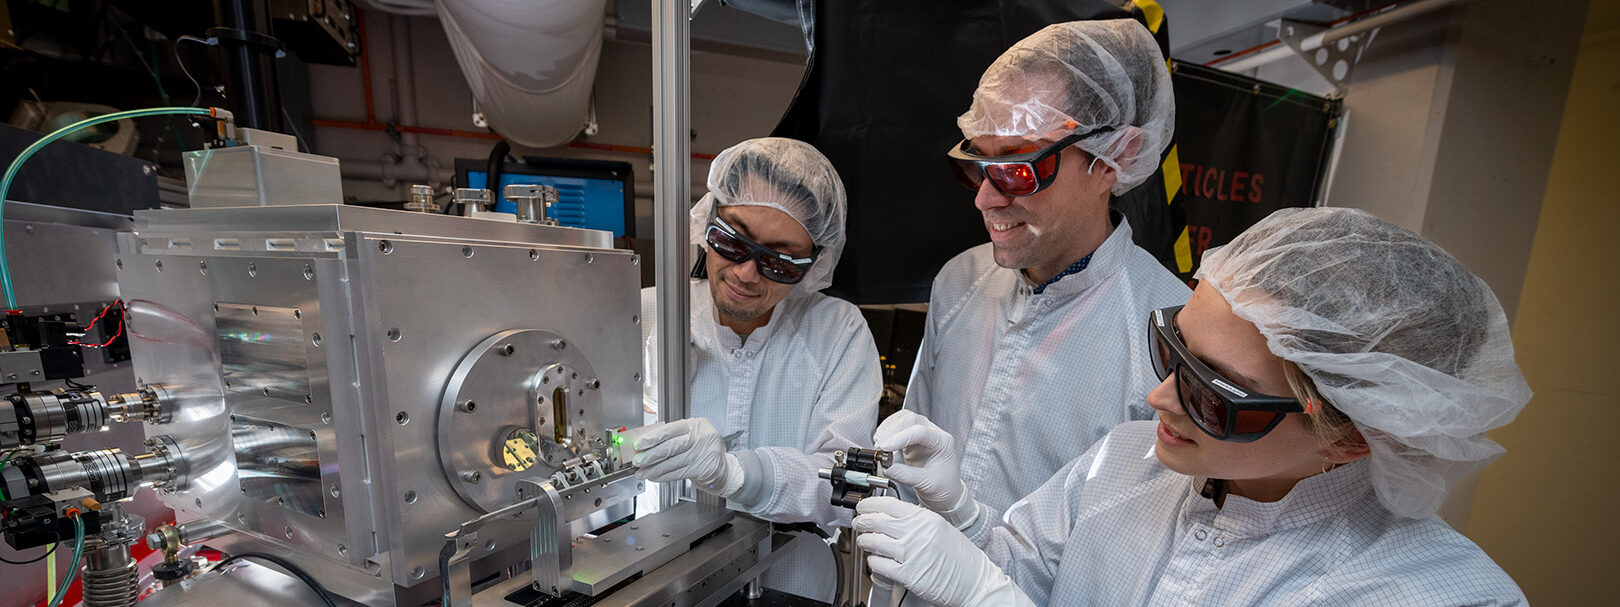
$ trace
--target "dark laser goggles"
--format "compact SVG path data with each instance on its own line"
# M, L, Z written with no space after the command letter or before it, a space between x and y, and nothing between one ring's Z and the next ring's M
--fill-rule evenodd
M983 156L971 152L971 139L965 139L949 151L947 155L953 174L969 189L977 191L987 177L996 189L1007 196L1020 197L1032 195L1049 186L1055 179L1059 163L1059 154L1069 146L1094 135L1112 131L1114 127L1103 127L1085 132L1072 134L1043 149L1025 153L1001 156Z
M785 284L795 284L803 280L820 250L819 246L814 248L809 257L801 258L786 254L767 247L741 234L719 217L715 217L706 229L705 239L710 248L722 257L734 263L744 263L752 258L760 275L769 280Z
M1235 442L1252 442L1272 431L1288 413L1301 413L1305 410L1297 399L1248 392L1217 373L1192 355L1181 340L1173 319L1183 306L1175 306L1151 312L1149 322L1153 352L1151 360L1160 382L1175 373L1178 396L1187 414L1198 428L1217 440Z

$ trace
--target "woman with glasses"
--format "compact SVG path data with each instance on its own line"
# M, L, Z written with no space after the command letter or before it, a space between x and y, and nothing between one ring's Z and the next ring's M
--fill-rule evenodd
M1188 303L1150 314L1151 360L1162 382L1147 398L1159 420L1124 423L996 521L975 521L961 533L935 514L886 497L864 500L854 524L874 572L935 604L1185 605L1226 604L1502 605L1526 602L1516 584L1481 550L1434 515L1450 486L1503 452L1483 434L1512 420L1532 394L1515 365L1505 315L1489 288L1433 243L1362 212L1345 209L1292 209L1277 212L1203 259L1199 285ZM954 466L951 441L926 420L918 419L906 432L908 466Z

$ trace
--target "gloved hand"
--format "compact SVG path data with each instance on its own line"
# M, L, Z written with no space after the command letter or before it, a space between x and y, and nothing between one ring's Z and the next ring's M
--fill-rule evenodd
M637 438L635 446L639 451L632 463L638 467L637 476L645 480L664 481L690 479L700 490L723 497L732 497L742 486L746 474L737 457L726 452L723 438L706 418L692 418L669 423L649 431Z
M890 580L931 603L943 607L991 605L1034 606L1032 602L988 556L938 514L890 497L875 497L860 500L852 526L857 533L856 544L868 552L867 563L874 574Z
M917 494L921 505L940 514L958 529L969 527L978 517L979 507L960 478L960 458L955 449L953 437L923 416L911 411L903 410L891 415L878 427L874 435L874 445L878 450L900 451L904 462L890 465L883 474L890 479L912 488Z

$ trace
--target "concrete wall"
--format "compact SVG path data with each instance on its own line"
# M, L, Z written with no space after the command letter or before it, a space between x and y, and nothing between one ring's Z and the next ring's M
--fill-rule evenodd
M1587 23L1530 254L1514 331L1518 361L1537 396L1514 423L1492 435L1509 450L1504 457L1481 473L1467 533L1516 579L1533 603L1548 605L1614 604L1613 576L1620 561L1620 532L1612 521L1620 493L1613 479L1620 477L1620 458L1613 453L1613 429L1620 426L1620 397L1607 382L1620 366L1620 326L1612 321L1620 293L1620 257L1612 247L1614 226L1620 225L1620 207L1609 181L1619 163L1620 120L1614 113L1620 106L1620 2L1593 2Z

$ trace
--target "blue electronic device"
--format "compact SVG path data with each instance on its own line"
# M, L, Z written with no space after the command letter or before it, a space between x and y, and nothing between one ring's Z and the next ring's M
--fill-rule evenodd
M558 202L551 207L548 216L557 220L560 225L609 231L616 237L634 237L634 214L633 171L628 163L617 162L525 157L522 162L505 162L502 166L498 187L492 188L495 212L516 213L516 205L503 197L504 186L518 184L548 185L558 189ZM456 159L459 187L486 188L488 180L488 165L484 160Z

